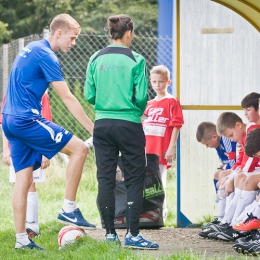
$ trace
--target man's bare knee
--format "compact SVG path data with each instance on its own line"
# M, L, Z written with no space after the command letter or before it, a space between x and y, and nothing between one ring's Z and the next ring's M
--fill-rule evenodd
M61 151L61 152L66 154L71 157L71 156L75 157L74 156L85 158L86 158L88 151L88 149L83 142L83 141L78 138L74 136L73 137L68 143Z
M76 150L75 148L74 152L73 150L71 156L74 156L72 155L80 157L83 159L86 158L88 153L88 149L84 144L82 141L82 145L78 146Z

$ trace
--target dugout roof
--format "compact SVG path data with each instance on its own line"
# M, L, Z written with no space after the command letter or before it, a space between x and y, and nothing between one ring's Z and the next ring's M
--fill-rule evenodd
M250 23L260 32L260 1L258 0L211 0L224 6L232 10L243 17L245 19Z

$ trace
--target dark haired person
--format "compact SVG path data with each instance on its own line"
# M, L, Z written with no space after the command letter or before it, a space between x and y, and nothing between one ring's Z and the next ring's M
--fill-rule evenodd
M255 92L252 92L244 97L241 102L241 107L243 108L245 117L246 117L249 122L255 122L256 124L260 124L260 117L258 113L259 107L259 102L260 94Z
M62 73L58 59L55 53L59 51L68 52L75 44L81 29L77 21L67 14L60 14L53 19L50 25L51 34L45 39L29 43L17 56L12 66L10 73L5 103L3 109L2 127L5 135L9 142L12 159L16 174L16 180L13 193L13 209L16 234L16 240L15 249L43 249L35 244L28 236L25 225L27 197L28 191L33 181L33 170L40 168L42 161L42 155L49 159L60 151L70 156L70 158L66 173L66 185L64 202L61 211L58 216L58 221L67 224L72 224L85 229L95 229L95 226L87 222L82 215L80 211L76 206L76 195L88 149L82 141L62 127L51 122L42 117L41 112L42 108L41 103L42 97L50 83L54 88L72 115L92 134L93 128L93 124L78 101L69 89Z
M106 242L110 241L120 243L114 227L115 209L115 199L113 191L115 187L116 169L119 152L121 152L122 160L125 170L124 175L127 192L127 234L125 238L125 247L144 249L158 249L159 244L148 241L139 234L139 219L142 207L146 160L145 151L145 138L141 123L141 117L146 107L147 101L147 86L148 82L146 64L144 58L139 54L129 49L131 43L134 35L134 25L132 20L126 15L121 14L108 17L107 28L111 38L112 44L103 49L98 51L92 55L89 61L87 71L87 76L84 88L84 96L87 101L94 105L96 115L94 127L93 140L95 152L97 168L98 190L97 200L101 216L106 228Z
M245 148L245 152L248 156L252 157L256 157L260 158L260 128L252 130L250 133L249 132L246 139Z

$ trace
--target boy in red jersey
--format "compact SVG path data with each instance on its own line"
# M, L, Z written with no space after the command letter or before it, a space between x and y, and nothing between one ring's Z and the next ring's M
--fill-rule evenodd
M146 153L157 154L159 157L159 166L163 187L166 188L167 173L167 169L171 167L172 163L175 159L175 147L180 129L184 123L182 111L179 101L166 91L171 82L170 77L170 71L163 65L158 66L154 66L150 72L150 81L153 89L156 93L156 97L148 102L146 109L144 113L147 117L147 119L143 120L143 127L146 138ZM165 222L168 211L166 207L166 196L165 198L163 208L163 217Z
M241 148L239 152L239 156L235 164L232 169L233 170L227 179L225 186L225 190L228 197L233 196L229 204L226 208L225 214L219 226L213 224L209 226L209 230L205 230L202 232L209 232L208 238L218 239L226 241L234 241L239 238L248 235L245 233L240 233L232 228L232 224L236 223L235 221L244 210L249 205L255 200L256 196L257 184L260 180L260 179L256 182L255 186L253 185L249 188L247 179L256 179L260 178L260 163L259 158L255 157L252 158L245 154L244 149L246 137L249 132L256 128L260 128L260 126L255 123L244 124L241 118L237 114L230 112L224 112L219 117L217 123L217 131L219 135L223 135L228 138L241 144Z

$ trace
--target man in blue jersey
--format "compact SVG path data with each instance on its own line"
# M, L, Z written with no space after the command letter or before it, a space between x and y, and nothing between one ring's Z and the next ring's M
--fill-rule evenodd
M33 180L32 172L41 166L42 155L50 159L59 152L67 154L70 158L66 173L66 180L65 197L62 209L58 216L58 221L67 224L72 224L84 229L95 229L95 226L86 221L77 207L76 209L76 194L77 190L88 151L88 147L82 141L62 127L47 120L41 116L41 100L43 95L50 84L53 86L64 103L73 116L92 134L93 132L93 124L74 95L71 93L63 76L59 62L55 52L60 51L67 53L74 46L81 29L77 21L67 14L60 14L53 19L50 25L50 33L49 38L30 43L17 55L10 72L5 104L2 113L3 114L2 125L4 133L10 144L10 149L16 174L16 181L13 193L13 207L16 236L16 240L15 249L25 248L36 249L43 249L28 238L25 227L27 195L30 186Z

